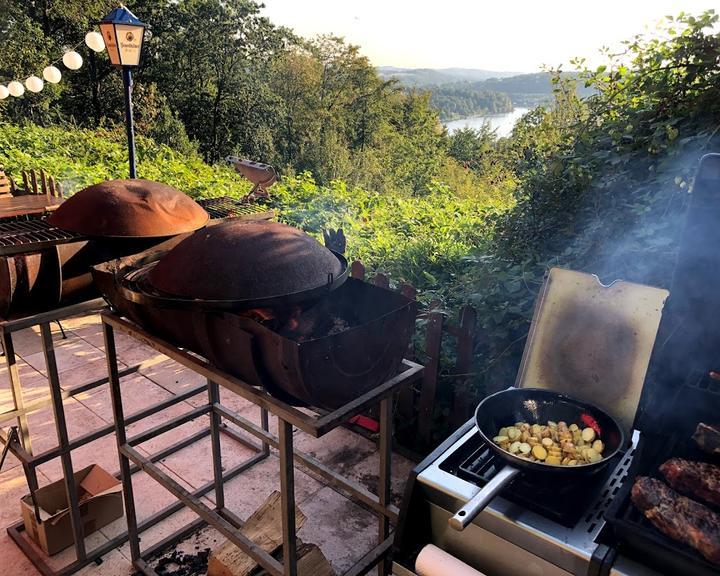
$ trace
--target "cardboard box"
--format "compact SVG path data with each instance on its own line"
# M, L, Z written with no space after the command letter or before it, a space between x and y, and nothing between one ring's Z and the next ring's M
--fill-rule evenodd
M35 498L39 508L40 521L37 520L31 495L24 496L21 500L22 515L27 534L41 547L46 554L52 555L74 544L74 539L64 480L59 480L41 488L35 492ZM124 512L121 482L97 465L90 465L74 474L81 518L86 536L122 516Z

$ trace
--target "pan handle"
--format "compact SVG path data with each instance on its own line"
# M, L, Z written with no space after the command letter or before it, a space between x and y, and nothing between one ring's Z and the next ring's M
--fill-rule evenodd
M469 501L452 517L448 521L450 527L458 531L462 531L490 502L516 475L520 473L520 469L509 465L506 465Z

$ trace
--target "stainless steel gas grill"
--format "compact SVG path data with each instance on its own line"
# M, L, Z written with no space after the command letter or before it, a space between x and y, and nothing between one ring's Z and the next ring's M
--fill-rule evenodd
M413 573L414 558L425 544L432 543L490 576L530 575L543 576L609 573L600 571L613 557L612 550L598 541L605 524L603 517L627 473L639 435L634 433L631 445L602 472L582 483L557 486L517 481L499 497L495 498L473 523L460 533L448 526L448 520L462 504L474 496L499 470L497 461L480 439L471 419L433 454L417 467L408 489L400 519L401 527L396 537L395 575L402 576ZM651 575L652 571L642 571L627 561L626 568L614 571L617 576L626 574Z
M704 156L695 179L670 291L621 282L605 287L576 272L552 270L539 296L515 387L538 387L568 394L603 408L622 424L629 442L601 473L581 481L553 482L553 478L517 476L463 531L455 531L447 521L496 477L505 464L483 441L473 418L415 468L407 486L396 535L393 571L398 576L414 575L418 553L430 543L488 576L535 575L641 576L676 575L708 576L720 574L720 567L691 546L681 528L684 517L672 526L674 537L662 532L632 501L631 490L640 476L671 484L658 468L670 458L720 465L720 456L703 453L691 438L697 424L720 425L720 330L715 320L720 303L720 154ZM688 525L716 545L720 525ZM679 493L699 503L697 495L677 487ZM671 514L683 509L667 508L652 513ZM719 509L710 504L707 519Z

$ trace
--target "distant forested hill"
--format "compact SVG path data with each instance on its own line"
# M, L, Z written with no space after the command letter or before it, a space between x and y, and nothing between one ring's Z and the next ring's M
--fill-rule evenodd
M385 79L394 78L406 87L418 87L430 90L437 95L432 101L440 111L444 119L466 115L478 114L482 112L480 107L467 114L458 110L463 108L470 110L471 106L468 100L483 98L480 94L501 93L508 96L513 106L531 107L550 101L552 97L551 73L545 72L518 74L510 72L500 72L478 69L449 68L445 69L414 69L387 67L379 67L377 72ZM583 98L593 92L581 84L577 88L578 95ZM575 73L564 73L563 77L573 77ZM458 103L461 99L467 103L463 106ZM497 113L508 110L497 108ZM446 90L452 92L451 96L447 95ZM456 113L453 107L459 108Z
M478 115L511 112L513 108L513 102L507 94L501 92L477 89L474 84L465 82L461 83L429 86L422 88L431 92L430 104L440 112L440 119L444 121Z
M502 78L516 75L516 72L482 70L484 69L450 68L437 69L419 68L403 68L388 66L381 66L376 68L379 75L384 79L395 78L404 85L416 87L427 87L433 85L437 85L460 82L476 82L494 78Z
M532 107L552 99L552 86L550 73L542 72L541 73L525 74L502 78L493 78L474 83L473 87L478 90L497 91L507 94L515 106ZM594 90L584 87L584 83L578 83L576 88L578 96L582 98L591 94ZM563 77L570 78L578 76L574 73L564 73Z

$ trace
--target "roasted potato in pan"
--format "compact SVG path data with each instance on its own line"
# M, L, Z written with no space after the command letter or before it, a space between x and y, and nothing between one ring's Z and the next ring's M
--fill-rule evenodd
M513 425L500 428L497 435L493 438L493 442L513 455L533 461L554 465L571 466L597 462L603 459L604 444L593 427L581 427L574 423L568 425L564 422L548 421L546 425L518 422Z

